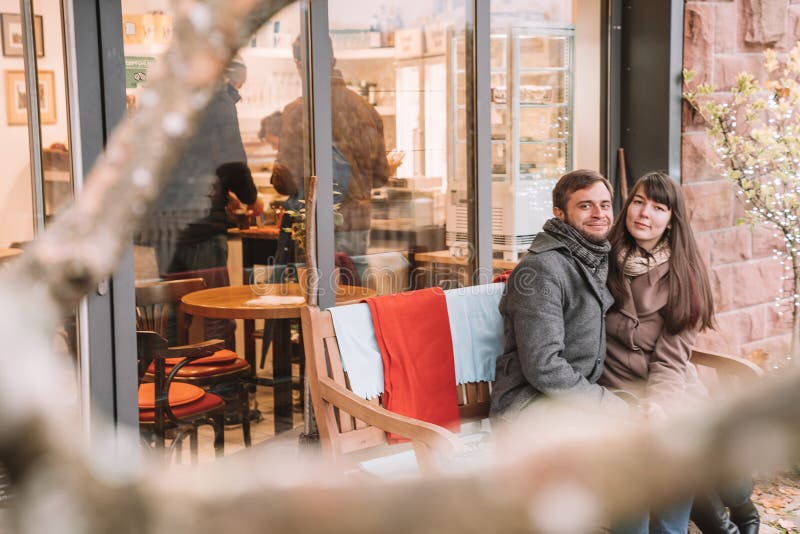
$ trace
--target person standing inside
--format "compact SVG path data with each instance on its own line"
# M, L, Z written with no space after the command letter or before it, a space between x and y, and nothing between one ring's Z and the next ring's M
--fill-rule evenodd
M609 245L607 238L613 220L611 183L599 173L589 170L577 170L561 176L553 191L553 218L547 221L520 262L510 275L499 307L504 320L504 353L497 358L495 386L492 391L490 413L494 422L511 423L526 409L541 399L573 395L613 413L628 413L627 403L596 382L601 377L606 351L605 314L614 301L606 286Z
M393 172L386 155L382 118L363 98L347 88L340 72L333 68L335 60L332 56L331 73L331 98L334 176L334 189L340 188L340 193L333 201L339 205L338 211L341 215L341 223L335 229L335 251L353 255L363 255L367 253L370 229L372 188L384 185ZM278 156L273 167L272 184L279 193L297 198L303 198L304 180L307 174L304 167L303 100L299 98L285 106L282 115L282 123ZM293 54L299 73L301 68L301 43L298 37L293 44Z

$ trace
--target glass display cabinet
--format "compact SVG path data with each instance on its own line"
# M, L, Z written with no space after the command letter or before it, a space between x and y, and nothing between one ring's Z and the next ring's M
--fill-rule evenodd
M545 221L552 216L551 191L558 178L573 167L573 74L574 28L571 24L562 26L528 24L492 28L491 40L491 101L492 211L493 248L496 256L513 261L526 250ZM448 246L468 241L467 232L466 129L458 127L451 131L452 150L450 161L452 181L448 199L446 236ZM464 37L453 37L452 69L454 82L451 95L452 113L457 117L457 124L464 124L466 109L464 99L465 71L455 67L463 64Z

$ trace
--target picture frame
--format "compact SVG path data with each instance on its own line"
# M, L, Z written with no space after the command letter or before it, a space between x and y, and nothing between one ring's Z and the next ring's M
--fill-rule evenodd
M3 56L8 57L23 57L23 42L22 19L19 14L7 13L0 13L0 26L2 33L2 48ZM44 57L44 44L43 17L40 15L34 15L34 36L36 52L37 57Z
M10 70L5 72L6 110L8 125L22 125L27 124L27 90L24 71ZM55 90L55 71L39 71L40 120L42 124L53 124L57 121Z

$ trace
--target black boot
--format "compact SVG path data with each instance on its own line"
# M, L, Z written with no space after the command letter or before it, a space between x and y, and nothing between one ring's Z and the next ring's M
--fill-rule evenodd
M760 518L757 508L749 498L745 503L731 507L730 512L731 520L738 526L740 534L756 534L759 532Z
M728 516L725 506L720 498L717 494L712 494L708 495L696 495L693 503L691 513L691 519L703 534L737 534L740 532L736 524L732 523Z

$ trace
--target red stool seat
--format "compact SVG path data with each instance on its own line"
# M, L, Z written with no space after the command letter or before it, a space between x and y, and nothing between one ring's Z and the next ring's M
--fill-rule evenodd
M195 379L229 375L249 372L250 366L244 359L237 358L229 364L195 365L188 364L181 368L175 376L179 379ZM146 377L151 378L156 368L152 362L147 370ZM165 373L169 374L172 370L174 366L170 365L165 365Z
M223 406L224 402L221 398L216 395L209 393L205 393L203 397L195 401L180 405L172 408L173 414L179 418L185 418L204 413ZM144 409L140 408L139 413L139 418L140 422L153 422L155 419L155 413L154 409Z

